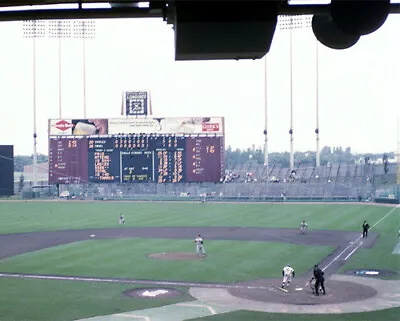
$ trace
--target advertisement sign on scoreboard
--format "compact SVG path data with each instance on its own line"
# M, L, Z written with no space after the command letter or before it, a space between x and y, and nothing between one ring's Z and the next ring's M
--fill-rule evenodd
M102 119L53 119L49 121L49 136L80 136L101 135L138 134L142 133L151 134L209 134L224 135L224 121L222 117L168 117L148 118L124 118Z
M58 120L49 120L49 135L73 136L82 136L99 135L103 135L108 134L108 119L64 119Z
M212 134L224 134L224 128L223 119L220 117L196 117L192 118L176 117L170 117L168 118L136 118L114 119L109 119L108 124L108 128L109 134L130 133L144 133L151 134L149 133L162 134L203 134L207 133Z

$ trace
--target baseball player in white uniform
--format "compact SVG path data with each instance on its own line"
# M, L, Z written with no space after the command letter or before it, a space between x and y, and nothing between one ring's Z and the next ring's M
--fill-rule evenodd
M122 212L119 217L119 224L125 224L124 214L123 216Z
M196 253L199 257L201 253L204 257L205 256L205 252L203 246L204 241L200 234L194 239L194 243L196 244Z
M289 286L290 282L291 282L293 277L295 276L295 272L293 268L289 265L291 264L287 264L283 269L282 271L283 279L282 284L282 288L286 287L284 286Z
M300 232L301 234L305 234L306 231L308 226L306 222L303 220L300 225Z

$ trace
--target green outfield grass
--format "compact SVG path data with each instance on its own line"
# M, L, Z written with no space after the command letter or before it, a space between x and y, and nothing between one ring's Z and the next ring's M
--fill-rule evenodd
M392 309L362 313L336 314L325 315L317 314L313 315L307 314L287 314L265 313L259 312L239 311L207 317L193 319L190 321L243 321L247 320L252 321L383 321L398 321L399 319L400 308L394 308Z
M379 237L373 247L369 249L360 249L355 253L353 255L339 271L340 272L344 272L345 270L356 269L382 269L400 272L400 255L392 254L393 249L398 241L398 228L400 220L399 215L400 213L398 208L397 212L389 216L383 221L379 223L373 231L380 233ZM397 276L392 277L394 278L399 278L400 274Z
M310 269L310 261L303 258L312 258L312 262L318 261L332 252L334 248L318 246L304 246L285 243L262 242L226 241L207 241L206 248L208 254L207 258L199 260L183 261L156 260L145 257L148 253L169 252L191 252L195 250L192 242L184 240L148 239L118 239L114 240L93 240L73 243L20 255L0 261L0 270L4 272L31 273L103 277L116 277L142 279L191 281L202 282L234 282L266 278L281 277L281 267L287 264L289 259L299 275Z
M25 201L21 202L0 202L0 234L37 231L95 228L117 228L151 226L221 226L297 228L301 220L307 220L310 229L361 231L362 220L367 220L371 226L392 210L391 215L384 219L373 231L380 233L377 243L372 249L361 249L351 257L341 271L356 268L379 268L399 271L399 255L391 254L397 240L400 208L382 207L365 205L285 204L227 204L169 203L97 202L58 202ZM194 245L190 240L136 239L94 240L73 243L24 254L0 261L0 271L11 272L91 276L120 277L208 282L234 282L260 278L281 277L281 267L288 263L294 265L299 276L309 269L311 262L318 261L334 249L326 247L300 246L286 243L231 241L207 241L205 245L209 255L206 259L191 261L167 261L147 259L146 254L153 252L194 252ZM188 296L172 299L158 299L148 300L128 298L122 295L123 290L135 287L131 285L79 283L63 281L52 281L0 278L0 321L70 321L81 318L148 308L188 300ZM399 308L375 312L338 315L302 315L259 313L242 311L198 319L203 321L269 320L332 321L336 320L353 321L398 321ZM118 226L118 217L121 212L126 216L126 226Z
M172 203L94 202L85 201L53 202L26 201L22 202L0 202L0 234L11 233L50 230L81 229L90 228L118 227L118 216L121 212L125 215L127 227L144 226L229 226L256 227L298 228L300 221L304 219L308 222L310 229L322 229L356 231L361 229L361 224L364 219L369 221L371 225L389 212L392 208L365 205L283 204L207 204L203 207L198 203Z
M127 289L131 289L141 286L137 285L103 284L97 283L78 283L74 282L4 278L0 278L0 321L69 321L101 315L106 315L141 309L156 307L184 301L192 300L185 288L178 288L186 293L184 296L173 298L154 299L150 300L143 298L134 298L125 296L121 293Z

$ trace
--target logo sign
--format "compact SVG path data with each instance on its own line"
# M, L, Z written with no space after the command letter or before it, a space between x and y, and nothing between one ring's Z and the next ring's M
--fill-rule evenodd
M379 271L363 270L358 270L360 271L356 271L356 275L369 275L374 276L379 275Z
M366 271L365 274L368 275L379 275L379 272L377 271Z
M142 295L146 297L156 297L160 295L166 294L170 291L161 289L159 290L154 291L150 291L148 290L144 291Z
M59 130L63 131L67 131L68 130L74 126L73 124L65 120L61 120L57 122L53 125L53 126Z
M135 289L130 289L123 292L124 295L132 297L136 297L150 299L156 299L162 297L162 298L167 297L175 297L184 295L184 292L177 290L173 288L163 288L159 289L155 288L133 288Z
M219 123L202 123L202 131L205 132L219 132L220 128Z
M148 112L149 96L147 91L127 91L123 94L125 95L125 111L127 116L128 116L148 115Z

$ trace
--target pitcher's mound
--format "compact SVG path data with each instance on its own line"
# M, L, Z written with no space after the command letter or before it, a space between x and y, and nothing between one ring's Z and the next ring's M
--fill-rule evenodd
M202 255L198 256L194 253L186 252L163 252L161 253L151 253L147 255L148 258L164 260L194 260L201 259L206 257L206 255Z

